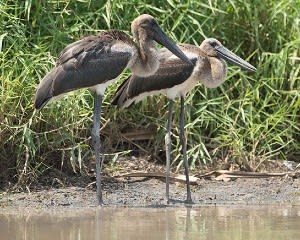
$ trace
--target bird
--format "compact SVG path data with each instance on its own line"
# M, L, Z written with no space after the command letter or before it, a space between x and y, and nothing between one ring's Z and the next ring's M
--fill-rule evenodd
M179 44L178 46L191 61L193 64L188 64L167 51L164 47L159 51L160 59L160 66L156 73L147 77L138 76L134 74L130 76L119 86L114 95L111 104L115 105L119 108L127 108L147 97L162 94L166 95L169 100L168 108L167 131L165 136L166 156L166 200L168 204L170 200L169 191L170 161L171 163L171 140L170 133L172 126L172 115L174 99L178 96L180 97L180 131L179 136L182 147L182 151L186 180L187 196L186 203L193 203L190 189L189 176L189 166L186 151L187 150L185 133L184 132L185 123L184 114L184 97L190 91L200 82L205 86L209 88L215 88L221 85L225 80L227 73L227 66L226 61L234 64L250 72L255 72L256 68L242 59L222 45L216 38L207 38L198 46L187 44Z
M33 100L33 105L35 109L41 109L47 104L58 98L58 97L71 91L83 88L91 88L94 92L93 126L92 131L92 143L94 148L96 163L96 184L98 205L104 204L103 201L101 188L100 143L100 119L102 100L105 90L112 82L116 81L119 75L128 67L135 75L145 77L155 73L158 68L160 63L156 43L163 45L174 54L188 64L192 64L179 48L164 32L160 27L157 21L153 16L146 14L142 14L133 20L131 26L131 30L136 42L124 32L119 30L109 30L103 31L96 35L87 36L67 46L62 50L57 59L56 64L44 77L40 82L35 93Z

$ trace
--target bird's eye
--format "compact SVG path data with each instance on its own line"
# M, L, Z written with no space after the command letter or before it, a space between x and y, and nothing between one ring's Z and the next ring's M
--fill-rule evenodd
M145 22L140 25L141 27L146 28L153 27L157 25L157 23L155 19L147 19Z
M155 19L151 19L150 21L150 25L153 26L155 26L157 23Z
M218 45L216 41L210 41L209 43L212 47L216 47Z

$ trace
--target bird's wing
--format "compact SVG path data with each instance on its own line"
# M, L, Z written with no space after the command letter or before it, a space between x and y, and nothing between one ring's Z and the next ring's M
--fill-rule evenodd
M178 46L188 57L190 59L196 58L196 56L189 56L189 54L199 54L199 47L195 46L195 45L179 43ZM175 55L166 48L160 48L159 51L160 63L163 63L169 60L169 58L177 58Z
M148 77L141 77L133 75L126 79L117 90L112 102L113 105L117 105L119 107L123 107L127 105L127 101L132 101L132 99L141 95L144 97L151 95L158 94L160 90L167 89L171 88L182 83L191 76L194 67L193 65L189 65L177 58L166 57L168 58L161 58L161 62L162 61L158 70L155 74ZM196 62L196 57L190 60L194 63Z
M133 49L134 43L124 32L110 30L110 31L103 32L96 36L88 36L67 46L59 55L56 65L42 80L39 85L35 95L34 104L35 108L40 108L46 104L52 97L60 95L67 92L81 88L90 87L100 84L118 77L126 67L133 53ZM119 46L116 50L112 47L117 43L125 46L123 48Z

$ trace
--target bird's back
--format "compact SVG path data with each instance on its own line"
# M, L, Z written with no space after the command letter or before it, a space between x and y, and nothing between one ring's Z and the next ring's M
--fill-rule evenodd
M125 80L118 88L112 101L112 105L116 105L123 108L129 107L130 105L139 101L150 95L156 95L162 93L166 93L166 90L181 84L189 78L193 72L194 66L186 63L174 56L174 55L164 48L159 51L160 57L160 67L156 73L148 77L140 77L136 75L132 75ZM190 46L196 48L192 50L198 50L197 46L189 45L180 45L181 50L187 55L195 65L196 59L196 51L195 55L191 54L189 57L188 51ZM192 52L190 49L190 54Z
M34 107L38 109L42 108L51 98L77 89L89 87L104 83L109 80L117 78L126 67L133 53L129 49L134 46L134 42L123 32L115 30L111 30L103 32L95 36L88 36L67 46L60 54L57 60L56 66L43 78L38 87L34 100ZM117 43L120 43L130 47L123 51L119 47L119 51L112 50L112 46Z

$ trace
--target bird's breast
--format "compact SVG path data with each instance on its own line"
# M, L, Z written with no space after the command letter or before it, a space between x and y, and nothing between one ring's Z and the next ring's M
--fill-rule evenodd
M133 53L130 63L128 65L128 69L129 67L134 74L135 75L141 77L147 77L153 75L158 70L160 62L159 61L159 55L156 47L155 44L147 44L147 46L143 46L140 48L136 47Z
M195 67L194 74L199 81L205 86L209 88L215 88L221 85L225 80L227 72L227 67L226 62L222 59L221 59L214 57L199 57L197 63Z

